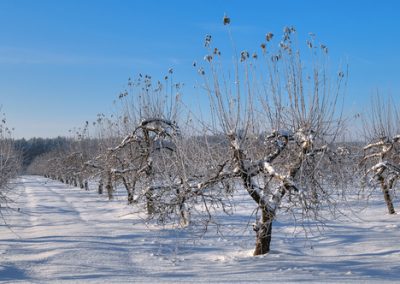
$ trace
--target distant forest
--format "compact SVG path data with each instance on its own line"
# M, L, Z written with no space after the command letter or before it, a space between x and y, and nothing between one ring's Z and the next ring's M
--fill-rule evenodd
M24 172L36 157L51 151L59 149L64 149L67 147L69 139L64 137L59 137L55 138L32 138L28 140L24 139L19 139L14 141L16 149L22 152L22 171Z

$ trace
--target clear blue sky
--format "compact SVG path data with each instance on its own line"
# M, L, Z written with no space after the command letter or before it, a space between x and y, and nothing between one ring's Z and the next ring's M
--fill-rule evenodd
M362 111L362 106L378 88L382 95L400 96L400 1L380 1L354 0L327 1L315 0L271 1L197 0L168 1L78 0L28 0L0 0L0 104L8 119L8 125L15 128L15 137L51 137L68 134L68 130L82 125L85 120L93 121L98 113L111 111L112 102L125 87L128 78L142 72L161 78L170 67L174 67L176 80L190 83L197 74L190 65L204 56L203 40L206 33L226 43L227 36L221 22L224 12L232 18L232 30L238 48L257 49L264 38L265 33L271 31L279 35L285 25L295 25L300 36L314 31L329 47L332 66L344 62L349 64L350 72L347 105L348 110ZM190 94L190 89L187 85L185 92Z

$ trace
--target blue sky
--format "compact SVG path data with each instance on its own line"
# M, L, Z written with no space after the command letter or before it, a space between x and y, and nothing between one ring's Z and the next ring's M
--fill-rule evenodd
M36 1L0 0L0 104L8 119L8 125L15 128L15 137L51 137L68 134L69 129L80 126L87 120L92 122L100 112L107 113L112 111L112 102L126 86L128 78L140 73L147 73L162 79L169 68L173 67L176 80L187 83L182 95L191 96L191 83L197 75L191 65L194 60L200 60L204 57L203 39L206 34L211 34L222 48L228 48L228 39L226 31L221 23L224 12L232 18L232 33L238 49L257 49L264 38L265 33L271 31L279 35L284 26L295 25L300 36L313 32L317 34L319 39L329 46L331 65L348 64L350 73L347 92L346 107L348 112L362 112L372 94L378 90L383 95L400 96L400 31L400 1L368 1L364 0L314 1L246 1L220 0L184 1L70 0Z

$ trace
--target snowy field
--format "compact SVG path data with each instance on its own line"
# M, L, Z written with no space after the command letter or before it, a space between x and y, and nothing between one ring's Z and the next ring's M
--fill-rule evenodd
M94 190L88 192L40 177L24 176L15 181L16 187L12 198L17 202L11 206L19 211L1 210L9 225L0 225L0 283L121 283L144 282L153 283L168 282L172 283L209 282L217 283L268 282L284 283L289 282L328 282L333 283L400 282L400 220L398 215L387 216L385 206L380 195L372 196L368 208L356 215L327 223L323 231L305 238L303 233L293 234L294 226L279 217L273 228L272 252L267 255L256 257L251 256L255 240L254 232L248 224L251 211L246 212L246 206L238 205L236 214L225 217L228 224L224 229L224 237L217 235L212 227L202 238L194 236L187 230L157 227L151 224L145 225L140 217L121 197L109 202L105 196L98 196ZM239 197L238 202L249 205L244 197Z

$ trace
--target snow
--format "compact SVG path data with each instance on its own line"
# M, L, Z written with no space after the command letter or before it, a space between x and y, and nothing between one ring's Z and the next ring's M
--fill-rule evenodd
M266 255L253 257L252 252L255 241L250 223L255 219L250 215L255 206L245 193L235 199L237 205L236 212L231 216L216 216L226 225L222 228L224 236L215 234L216 228L211 226L206 234L198 236L196 229L189 227L185 229L158 226L143 222L143 215L136 212L134 207L128 206L121 195L111 202L93 191L86 191L36 176L23 176L17 180L13 198L16 202L10 206L20 211L2 210L9 226L0 225L0 283L155 283L191 283L207 283L276 282L282 283L295 282L365 283L398 282L400 278L400 223L398 215L387 215L383 199L379 194L370 196L369 206L355 215L347 207L361 202L353 199L341 209L350 215L327 223L324 230L308 237L286 218L278 216L273 228L272 252Z

